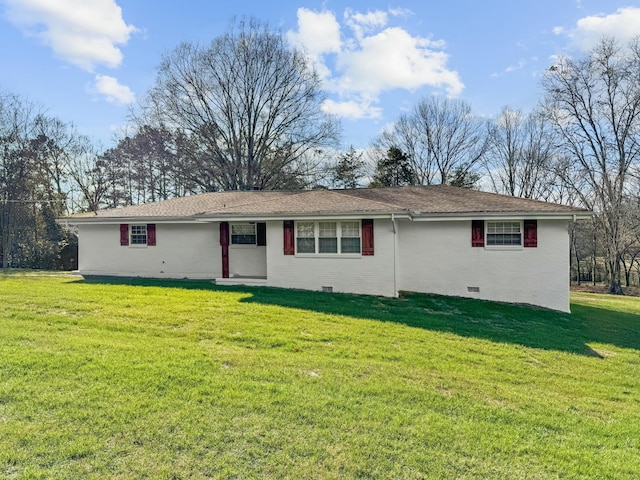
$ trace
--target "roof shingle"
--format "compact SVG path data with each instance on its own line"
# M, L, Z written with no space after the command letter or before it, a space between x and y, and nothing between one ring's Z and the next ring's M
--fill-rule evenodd
M101 210L94 213L71 215L68 220L100 219L157 218L183 218L245 216L311 215L404 213L416 216L439 216L443 215L528 213L537 214L588 214L586 210L568 206L442 185L384 188L371 188L340 190L268 191L240 191L207 193L134 206Z

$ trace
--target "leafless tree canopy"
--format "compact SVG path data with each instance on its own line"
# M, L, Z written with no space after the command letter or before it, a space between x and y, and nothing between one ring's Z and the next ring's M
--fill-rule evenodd
M293 181L300 181L308 165L304 162L317 150L334 145L337 138L337 124L320 110L324 99L320 79L304 54L289 47L283 37L256 21L239 21L228 33L217 38L207 47L185 42L165 55L158 69L156 84L148 94L140 115L146 123L154 122L185 132L193 141L192 157L199 167L193 178L209 190L267 189L287 187Z
M488 124L488 149L485 161L487 176L492 188L496 192L518 197L556 201L561 201L552 165L556 153L555 146L554 131L549 126L540 112L534 111L527 115L505 106L499 116Z
M382 154L392 148L398 148L408 156L415 176L416 183L422 184L449 183L453 176L465 176L475 169L486 151L486 137L484 123L481 119L473 115L469 104L463 100L432 96L422 99L410 114L401 115L397 122L377 139L374 144Z
M427 100L421 102L416 109L417 130L422 133L426 142L427 150L433 158L437 167L440 183L446 183L455 169L459 168L466 172L474 168L484 155L486 148L486 138L484 134L484 122L479 118L473 115L470 104L462 100L439 97L432 97Z
M565 182L572 187L584 206L598 213L598 219L606 241L605 249L610 277L610 289L612 293L621 293L620 280L620 267L626 233L623 217L625 199L632 179L631 175L640 163L640 67L640 43L637 39L624 48L612 39L604 39L583 59L575 60L563 58L549 70L543 81L545 92L545 114L559 135L564 161L558 170Z
M61 260L62 252L71 240L69 235L61 231L54 218L68 213L67 182L69 178L69 151L76 138L73 128L57 119L44 115L41 107L16 95L0 92L0 256L2 268L17 266L27 267L50 268L67 264Z

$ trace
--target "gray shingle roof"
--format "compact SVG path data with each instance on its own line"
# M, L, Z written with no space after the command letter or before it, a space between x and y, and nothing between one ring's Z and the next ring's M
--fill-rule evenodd
M589 214L586 210L568 206L442 185L339 190L274 191L241 191L208 193L134 206L101 210L97 212L73 215L66 218L82 222L86 220L144 218L190 219L194 218L263 216L268 217L288 215L295 216L352 214L409 214L415 216L433 216L473 214L497 214L522 213L548 215Z
M442 185L434 185L432 186L414 186L395 188L356 189L347 191L351 195L368 199L382 201L399 206L403 209L424 214L453 214L476 213L519 213L523 212L542 213L548 213L587 212L575 207L545 202L457 187Z

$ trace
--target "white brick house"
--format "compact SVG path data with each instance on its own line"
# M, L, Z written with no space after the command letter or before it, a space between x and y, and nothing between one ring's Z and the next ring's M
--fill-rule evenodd
M60 220L79 228L79 273L87 275L138 276L142 277L212 279L221 284L233 283L394 296L401 291L414 291L536 305L569 312L569 221L590 216L588 211L571 207L447 186L274 192L262 191L209 193L159 202L71 216Z

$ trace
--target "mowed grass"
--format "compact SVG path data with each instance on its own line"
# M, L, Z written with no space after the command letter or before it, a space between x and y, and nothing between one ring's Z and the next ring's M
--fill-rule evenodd
M96 478L177 479L200 478L320 479L347 478L398 479L427 478L494 479L611 479L640 478L640 298L574 294L572 316L521 306L412 294L396 299L260 288L222 288L203 282L0 276L0 478Z

